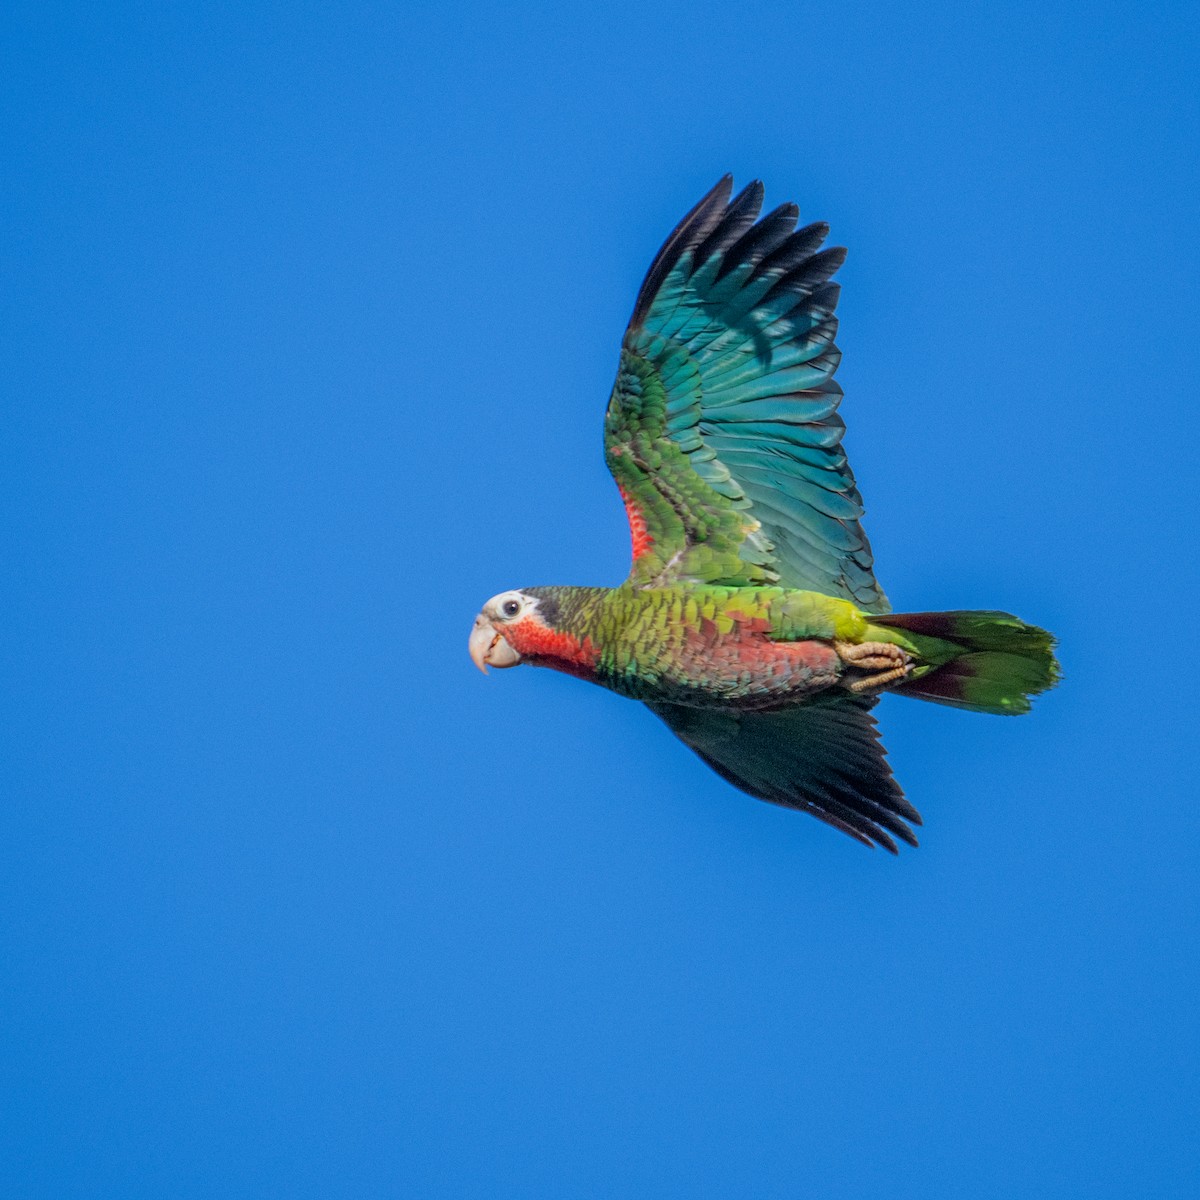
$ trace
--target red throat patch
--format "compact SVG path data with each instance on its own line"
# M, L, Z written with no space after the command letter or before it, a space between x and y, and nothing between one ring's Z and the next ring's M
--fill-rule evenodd
M569 633L551 628L538 617L531 614L498 629L502 636L524 657L539 660L541 664L571 674L591 678L600 651L588 637L580 639Z

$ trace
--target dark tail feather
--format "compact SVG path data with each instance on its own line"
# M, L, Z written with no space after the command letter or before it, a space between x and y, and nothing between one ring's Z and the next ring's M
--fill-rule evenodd
M962 650L931 670L918 669L914 676L889 690L896 693L975 711L1014 715L1030 711L1030 697L1053 687L1061 675L1053 651L1055 640L1050 633L1004 612L963 611L959 612L897 614L870 617L872 624L894 628L922 637L930 637L959 646Z

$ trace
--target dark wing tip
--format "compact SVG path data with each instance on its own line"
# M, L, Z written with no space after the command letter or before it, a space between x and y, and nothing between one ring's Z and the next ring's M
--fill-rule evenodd
M846 252L839 248L815 254L829 231L824 221L796 230L800 211L797 205L788 201L759 219L765 191L761 180L752 180L736 197L732 197L733 177L726 173L682 219L658 251L642 283L629 325L636 328L645 318L662 284L685 253L694 250L697 266L716 254L722 258L717 279L748 263L757 270L771 269L786 277L810 265L809 291L825 280L815 277L824 265L827 279L840 266ZM800 285L802 279L792 279L792 286Z
M714 255L720 255L754 225L761 211L765 190L761 181L754 180L730 201L719 222L695 250L693 270L698 268Z
M630 323L634 328L643 320L659 288L683 253L701 243L716 227L729 208L733 185L733 175L725 174L683 218L668 237L654 259L641 286ZM753 194L753 188L762 189L760 181L754 181L739 195L738 202Z
M780 247L794 232L801 212L796 204L789 202L779 206L764 216L728 248L717 275L718 281L736 268L749 264L755 268L765 258Z

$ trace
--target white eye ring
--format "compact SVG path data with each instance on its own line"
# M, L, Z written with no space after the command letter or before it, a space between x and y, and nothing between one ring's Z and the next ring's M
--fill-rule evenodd
M500 602L499 608L502 616L510 619L518 615L521 610L522 604L518 598L514 597L508 597Z

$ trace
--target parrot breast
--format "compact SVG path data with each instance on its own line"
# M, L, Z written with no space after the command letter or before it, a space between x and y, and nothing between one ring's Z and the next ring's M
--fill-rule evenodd
M727 709L754 710L798 702L838 682L844 668L832 645L819 641L782 642L773 640L754 622L736 623L725 633L710 621L698 627L668 629L660 639L639 638L638 644L619 647L615 655L600 657L600 679L610 687L636 699Z

